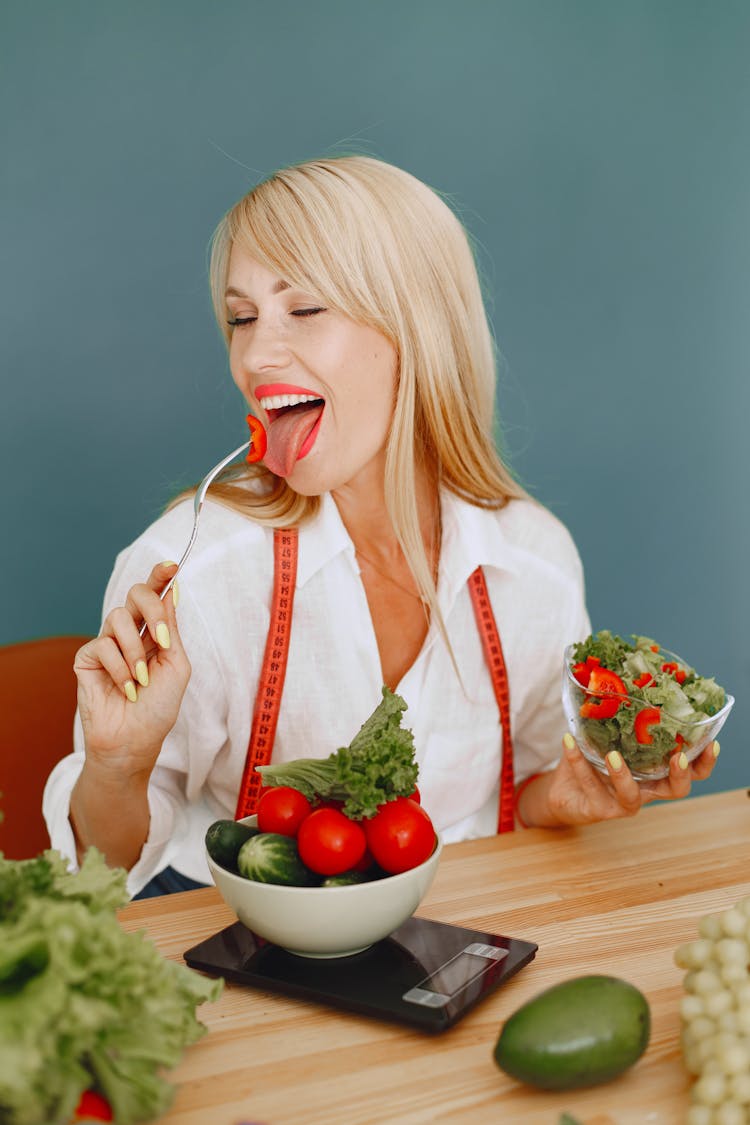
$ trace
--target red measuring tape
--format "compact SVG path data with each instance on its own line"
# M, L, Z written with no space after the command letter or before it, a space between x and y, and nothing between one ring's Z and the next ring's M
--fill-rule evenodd
M270 623L255 703L249 743L234 819L254 815L263 778L256 770L256 766L270 764L287 666L297 568L298 544L296 529L275 529L274 534L274 579Z
M513 749L511 733L509 685L503 651L497 626L488 593L483 571L479 566L469 578L468 584L485 657L492 679L494 692L499 709L502 734L502 759L499 789L498 818L498 833L513 831L515 827L515 795Z
M254 815L263 779L255 767L270 763L282 696L288 657L297 566L298 542L296 529L275 529L274 534L274 579L270 624L254 709L251 732L234 819ZM498 705L503 739L501 772L499 789L498 834L515 828L514 805L514 775L508 679L503 652L482 569L478 567L469 578L469 589L486 660L489 668Z

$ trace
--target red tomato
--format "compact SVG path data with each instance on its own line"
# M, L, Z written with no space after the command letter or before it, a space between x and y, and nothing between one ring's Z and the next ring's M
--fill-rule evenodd
M359 862L355 865L354 870L361 872L366 872L373 866L375 862L370 850L366 847L362 857Z
M268 787L263 793L257 807L258 826L262 832L270 832L296 838L300 826L304 819L311 814L312 806L305 796L295 788L288 786Z
M92 1119L107 1121L113 1121L113 1113L108 1103L102 1095L92 1090L87 1090L82 1093L74 1114L73 1120Z
M378 865L390 874L403 872L421 864L431 855L435 845L435 831L429 816L423 808L411 799L401 797L387 802L379 808L375 816L363 822L368 846Z
M338 810L331 808L319 808L310 813L301 824L297 838L298 850L303 863L313 871L324 876L340 874L357 866L364 856L366 848L365 832L358 822L351 820Z
M416 785L413 791L409 796L409 799L414 800L417 804L421 804L421 796L419 790Z

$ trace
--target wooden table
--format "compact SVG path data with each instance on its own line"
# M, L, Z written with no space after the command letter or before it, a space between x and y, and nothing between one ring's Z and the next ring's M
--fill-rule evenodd
M672 962L675 946L696 936L697 921L703 914L724 910L750 892L750 798L745 789L646 808L634 819L562 831L532 830L445 847L434 885L417 913L435 919L531 940L540 945L535 960L448 1031L436 1035L228 984L220 1000L199 1010L211 1032L188 1050L172 1077L179 1086L172 1109L160 1122L178 1125L429 1125L556 1125L565 1110L585 1125L675 1125L684 1121L690 1080L679 1055L679 1006L683 974ZM647 1052L627 1074L606 1085L568 1093L543 1093L521 1086L498 1070L491 1055L503 1021L524 1001L556 982L587 973L612 974L631 981L647 995L652 1015L652 1036ZM126 930L146 929L163 954L179 960L184 950L236 920L213 888L129 904L119 915Z

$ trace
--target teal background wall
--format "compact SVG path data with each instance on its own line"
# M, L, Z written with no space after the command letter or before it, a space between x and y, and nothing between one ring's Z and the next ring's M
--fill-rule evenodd
M480 247L489 303L502 354L499 389L507 455L529 488L569 525L584 559L594 626L650 633L725 684L738 698L710 790L748 784L750 523L747 512L750 324L750 6L742 0L462 0L262 2L258 0L90 0L6 0L0 7L0 151L2 206L0 463L2 494L0 643L54 633L97 631L101 597L113 560L179 486L197 479L244 435L243 413L210 311L206 280L206 244L219 217L248 187L279 165L326 153L358 149L401 165L452 197Z

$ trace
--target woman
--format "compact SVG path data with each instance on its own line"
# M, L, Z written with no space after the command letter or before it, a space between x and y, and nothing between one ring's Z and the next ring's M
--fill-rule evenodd
M371 158L349 157L307 163L278 173L248 193L225 217L214 237L211 274L215 311L227 339L232 377L269 436L263 463L233 474L209 493L196 546L180 578L179 626L176 593L159 598L183 549L193 521L190 499L179 501L118 558L107 592L101 634L78 652L79 709L75 752L56 767L45 791L45 812L54 845L73 857L95 844L112 863L128 868L130 891L148 893L209 882L202 841L208 823L234 814L270 621L274 576L274 528L297 528L297 566L287 670L273 746L273 761L325 756L350 740L375 707L384 683L404 697L417 751L422 802L447 841L495 832L502 742L514 745L518 820L526 826L576 825L635 813L645 801L686 796L693 779L709 776L718 747L690 765L676 755L668 779L640 788L617 755L608 760L608 777L592 769L566 734L559 690L563 647L589 633L579 558L568 533L548 511L526 496L499 459L493 440L494 352L471 250L461 223L433 191L407 173ZM509 726L501 740L496 699L468 584L480 566L500 636L510 693Z

